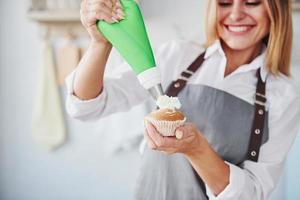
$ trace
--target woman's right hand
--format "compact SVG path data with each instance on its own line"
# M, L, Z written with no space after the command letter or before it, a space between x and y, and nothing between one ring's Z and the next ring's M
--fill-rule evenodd
M125 15L121 4L118 0L83 0L81 4L80 14L81 16L81 21L83 25L89 34L91 38L92 42L100 43L99 42L107 43L108 41L98 29L95 23L99 20L103 20L107 22L108 23L114 23L118 22L123 19L124 19Z

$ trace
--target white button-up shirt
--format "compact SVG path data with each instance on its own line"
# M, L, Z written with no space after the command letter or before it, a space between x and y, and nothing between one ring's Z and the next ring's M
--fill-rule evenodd
M242 65L229 75L224 77L227 60L221 46L220 41L216 41L213 45L208 48L205 55L205 60L201 68L193 75L189 81L190 84L202 84L225 91L249 103L254 104L254 96L257 82L256 73L257 69L261 68L261 77L263 81L267 81L266 87L267 107L269 114L269 140L261 146L258 162L246 161L239 167L230 163L226 162L230 167L230 180L229 184L217 197L212 194L208 186L207 187L208 196L212 199L225 200L251 200L255 199L266 200L276 185L283 169L284 162L299 129L300 109L300 98L292 84L292 80L282 74L276 76L269 74L267 69L264 64L266 50L249 64ZM82 120L95 120L115 112L125 111L149 98L147 91L141 87L134 73L130 71L123 73L121 77L113 79L109 78L105 78L103 91L99 96L94 99L83 101L73 95L73 83L76 73L76 69L67 77L66 81L68 92L66 104L67 112L73 117ZM162 76L162 84L165 89L174 80L178 78L180 73L190 65L194 59L204 51L203 47L194 42L182 41L173 41L160 47L155 53L157 65L161 72ZM124 63L124 68L128 68L128 64Z

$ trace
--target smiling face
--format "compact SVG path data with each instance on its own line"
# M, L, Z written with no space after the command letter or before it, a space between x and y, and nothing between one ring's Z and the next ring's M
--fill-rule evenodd
M265 5L264 0L217 0L217 31L220 38L229 48L236 50L244 50L261 44L263 39L269 34L270 28L270 21L267 10Z

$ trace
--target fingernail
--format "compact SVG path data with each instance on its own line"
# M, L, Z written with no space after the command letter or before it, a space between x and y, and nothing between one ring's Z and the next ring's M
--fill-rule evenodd
M119 22L115 17L111 17L111 18L114 22L119 23Z
M120 15L122 14L117 14L117 18L121 20L126 18L123 17L125 16Z
M114 18L119 20L124 19L124 15L123 17L120 13L116 12L112 14L114 15L113 16Z
M117 13L123 15L121 16L125 16L125 13L121 10L123 9L117 9L116 11Z
M179 130L176 130L175 135L177 139L182 139L183 135L183 131Z

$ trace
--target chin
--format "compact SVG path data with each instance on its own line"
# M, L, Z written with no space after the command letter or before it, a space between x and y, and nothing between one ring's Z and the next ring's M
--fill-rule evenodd
M223 41L226 45L227 46L231 49L234 50L245 50L253 46L254 44L249 43L249 40L240 40L224 41L223 39Z

